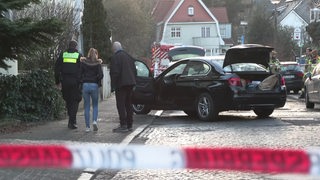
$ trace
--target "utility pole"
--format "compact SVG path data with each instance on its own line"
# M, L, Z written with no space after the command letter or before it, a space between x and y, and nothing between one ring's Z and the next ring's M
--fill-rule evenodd
M278 31L277 24L277 6L280 2L282 0L271 0L271 2L274 6L274 32L273 43L273 47L275 48L277 41L277 35Z
M77 38L78 43L78 47L79 51L83 53L83 36L81 28L82 20L82 16L84 8L84 4L83 0L75 0L74 7L74 23L77 27L77 33L75 38Z

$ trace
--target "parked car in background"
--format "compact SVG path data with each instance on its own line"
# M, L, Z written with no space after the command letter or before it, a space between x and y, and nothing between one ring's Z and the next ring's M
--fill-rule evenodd
M176 46L171 48L170 48L168 52L168 57L170 61L169 66L170 66L176 62L182 59L188 58L191 57L205 56L205 49L201 47L197 46Z
M269 55L273 48L267 46L257 45L241 45L230 48L227 52L223 64L207 57L194 57L181 60L171 66L158 76L154 78L147 67L142 68L143 66L142 62L136 62L137 69L146 71L144 72L138 72L137 83L133 95L133 107L136 114L146 114L153 110L182 110L190 116L197 116L200 120L209 121L217 120L219 112L231 110L253 110L258 117L267 117L273 113L274 109L285 105L286 99L286 90L284 82L280 74L273 74L266 68L268 67Z
M288 92L292 91L291 90L296 94L303 88L304 82L303 78L304 76L304 72L300 66L297 62L292 62L292 61L290 62L280 62L280 74L284 77L286 86Z
M306 79L304 85L305 96L305 100L306 108L314 108L315 103L316 104L320 104L320 63L316 65L316 66L310 74L310 72L306 73Z

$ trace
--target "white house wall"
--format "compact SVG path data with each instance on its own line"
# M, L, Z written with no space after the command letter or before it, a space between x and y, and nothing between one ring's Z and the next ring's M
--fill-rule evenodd
M307 23L302 20L304 19L301 19L298 15L297 16L295 12L291 12L280 22L281 26L299 27L307 26Z
M173 44L192 45L197 45L195 44L194 43L194 38L199 38L203 39L207 39L208 42L203 43L206 44L211 45L210 47L202 46L204 48L219 48L220 43L219 42L219 38L217 30L216 25L212 23L196 23L192 22L194 23L180 23L182 24L176 23L173 24L169 23L167 24L163 39L163 43ZM177 38L172 38L171 35L171 28L173 27L177 27L181 28L181 37ZM210 38L201 38L201 32L201 27L210 27ZM213 43L211 38L215 38L216 39Z
M5 63L10 66L7 70L6 70L2 68L0 68L0 72L1 74L12 75L17 75L18 73L18 62L15 60L5 60ZM11 20L12 20L13 16L12 18L12 11L10 10L6 12L4 12L4 16Z
M220 28L220 33L222 38L231 38L232 36L232 28L231 24L219 24ZM222 33L223 29L225 29L225 35L224 33L223 31Z
M0 72L1 74L10 75L17 75L18 73L18 62L15 60L6 60L5 63L11 67L6 70L2 68L0 68Z

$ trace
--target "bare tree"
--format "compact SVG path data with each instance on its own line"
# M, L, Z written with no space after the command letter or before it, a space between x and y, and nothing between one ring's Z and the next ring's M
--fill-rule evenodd
M153 2L155 1L149 0L104 0L104 4L108 14L108 21L111 28L113 41L120 41L126 50L134 56L139 57L143 56L147 56L150 52L150 48L152 43L154 39L154 30L155 26L151 16L151 12L153 7Z
M320 7L320 0L312 0L313 5L316 7Z
M19 62L19 69L29 70L39 68L44 69L48 69L52 68L54 64L60 53L66 49L69 41L73 38L74 35L77 35L77 28L78 24L76 24L73 4L63 1L42 1L42 3L33 5L23 10L14 12L14 18L18 19L26 17L29 17L36 20L40 20L52 17L56 17L58 19L62 20L65 24L64 31L57 37L53 41L55 42L52 47L41 50L36 50L32 52L32 58L26 58L21 62Z

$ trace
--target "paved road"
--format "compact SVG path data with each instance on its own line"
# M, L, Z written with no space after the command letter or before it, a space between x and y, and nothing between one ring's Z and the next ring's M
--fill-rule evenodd
M137 137L131 143L138 144L176 146L193 146L197 145L222 146L247 146L280 147L302 147L318 145L320 141L320 137L313 135L320 131L319 123L320 121L319 107L313 110L305 110L303 102L296 103L296 96L288 97L288 102L285 107L275 111L271 118L265 119L256 119L254 112L229 112L221 113L222 120L217 122L202 122L188 117L182 112L166 111L158 118L152 115L154 112L149 115L136 115L134 127L135 131L131 134L124 134L112 133L112 129L118 125L118 118L116 109L114 95L108 99L100 103L99 128L98 132L85 133L83 112L79 112L78 117L79 129L72 131L67 128L67 120L52 122L40 126L34 127L24 132L2 135L0 135L0 143L82 143L86 142L109 143L120 143L127 139L126 143L130 142L131 138ZM47 170L27 169L0 169L0 179L29 179L53 179L57 180L74 179L153 179L263 179L287 179L287 177L247 173L216 171L193 171L189 170L173 171L169 170L145 171L118 171L108 170L98 171L70 170L61 170L51 169ZM311 177L305 177L295 176L299 179L307 179ZM138 127L145 127L149 124L151 125L144 130Z
M136 144L174 146L193 146L228 147L261 147L284 148L304 148L308 147L319 146L320 138L317 133L320 131L320 107L313 110L306 110L303 101L297 102L296 96L289 96L286 106L275 111L270 118L262 119L257 119L255 114L251 111L231 111L221 113L222 121L212 122L202 122L192 118L187 117L183 112L171 111L166 111L159 117L155 119L151 125L132 142ZM320 179L320 177L314 177L299 175L279 175L261 174L237 172L219 171L174 170L126 170L118 172L104 171L100 172L95 179L100 180L113 177L114 180L120 180L131 179L136 180L140 179L175 180L194 179L201 180L216 179L220 180L231 179L262 179L272 179L276 180L283 179L287 180L296 179ZM154 161L162 157L155 157Z

